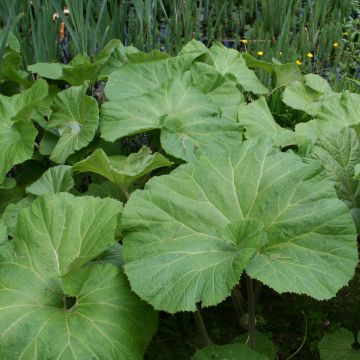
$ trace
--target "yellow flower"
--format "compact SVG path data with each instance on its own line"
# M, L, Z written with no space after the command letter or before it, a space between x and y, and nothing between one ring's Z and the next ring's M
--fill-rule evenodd
M246 39L241 39L240 42L245 45L248 44L249 41Z
M313 58L314 57L312 53L310 52L308 53L307 54L308 59L309 58Z
M264 52L262 51L258 51L257 54L259 56L263 56L264 54Z
M302 63L300 60L296 60L296 64L299 65L303 64Z
M333 45L334 48L338 48L339 47L339 43L338 42L334 42Z
M283 55L283 52L281 50L279 54L282 55Z

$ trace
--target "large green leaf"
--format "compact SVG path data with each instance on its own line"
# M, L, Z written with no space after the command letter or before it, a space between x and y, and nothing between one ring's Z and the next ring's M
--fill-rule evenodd
M48 169L38 180L26 188L27 193L38 196L49 193L67 192L69 190L74 186L74 181L71 174L71 166L65 165L60 165Z
M316 117L319 127L324 134L326 130L330 131L335 128L336 130L353 125L360 124L360 95L354 93L344 92L341 96L337 96L327 100L326 102L325 100L317 113Z
M4 222L0 220L0 245L2 245L7 242L8 238L7 228Z
M277 356L276 355L276 348L274 342L267 335L260 332L261 331L256 331L256 352L267 356L269 360L276 360ZM233 343L238 343L240 342L248 346L249 346L249 334L248 332L246 333L241 335L232 340Z
M19 186L15 186L14 188L4 190L0 189L0 215L1 215L9 204L15 203L17 202L26 196L26 195L23 189Z
M283 128L276 123L269 109L266 101L264 97L261 98L247 105L243 105L239 108L238 119L239 123L246 129L245 135L247 139L258 139L262 137L270 138L278 145L287 145L295 143L295 135L293 131Z
M333 135L321 137L315 145L310 156L320 161L324 166L328 175L335 183L338 197L346 203L351 211L355 223L357 227L358 233L360 233L360 186L359 181L354 179L355 174L354 169L355 165L360 163L360 146L355 130L347 128Z
M317 299L330 298L352 278L357 261L356 231L346 205L338 199L332 183L325 177L320 164L305 164L294 154L280 152L267 143L246 141L231 154L208 158L204 157L195 163L180 166L169 175L150 180L143 191L135 192L126 205L123 218L125 268L133 290L156 308L171 312L195 309L195 304L200 301L206 306L217 304L229 295L233 286L237 283L245 266L250 275L280 292L288 291L307 294ZM235 241L224 235L224 229L234 226L244 235ZM262 227L266 233L267 241L262 236ZM260 246L259 250L251 260L255 249ZM242 243L250 236L251 242Z
M7 228L8 235L12 236L13 237L14 236L18 218L19 215L22 210L29 207L36 198L35 196L28 196L23 198L19 201L14 203L10 203L5 209L1 218L2 222L3 221Z
M321 104L316 111L316 119L310 121L305 123L300 123L296 125L296 135L297 143L303 148L310 149L319 137L325 134L329 135L337 133L341 129L352 126L355 127L359 125L360 121L360 94L345 92L342 94L336 94L321 103Z
M217 42L212 46L210 50L210 54L214 63L214 67L220 74L225 75L229 74L229 75L233 76L244 89L246 91L250 91L256 94L264 94L268 93L268 89L263 85L254 72L248 68L245 61L237 50L227 48L221 44Z
M209 51L205 44L203 42L193 39L184 45L180 52L180 54L192 53L192 52L196 53L197 52L198 53L207 55L207 54Z
M337 330L330 334L326 334L321 340L318 345L320 353L321 360L360 360L360 352L352 348L352 344L355 342L354 335L352 332L344 328L341 328ZM360 340L359 334L357 339Z
M0 358L7 359L97 359L142 359L145 346L154 332L156 321L155 313L131 292L126 279L120 268L113 264L96 262L80 267L86 261L96 257L114 242L114 233L118 215L121 210L121 204L115 200L86 197L78 198L66 193L46 195L37 199L30 208L25 210L20 214L15 237L12 241L14 249L13 254L0 262L0 312L2 320L0 325L1 343Z
M243 344L237 343L238 344L216 345L211 345L199 350L195 353L191 359L194 360L243 360L270 360L267 356L263 355L251 350L247 346Z
M9 97L0 95L0 184L4 181L6 173L15 165L23 162L31 157L33 153L35 140L37 131L31 121L33 117L36 108L47 95L48 91L48 87L45 81L39 80L30 88L20 94Z
M140 51L135 52L127 54L127 61L134 64L134 63L138 63L151 62L160 60L169 59L170 55L166 53L156 49L148 53L147 53Z
M119 200L123 202L126 202L126 194L117 186L113 183L109 181L105 181L99 184L93 183L89 184L88 191L83 195L89 195L102 198L110 197Z
M322 104L327 101L332 101L333 98L338 98L341 94L334 93L326 81L320 76L313 74L308 74L304 76L303 81L296 81L287 86L283 94L283 101L289 106L295 109L301 110L311 115L315 116L318 112Z
M31 157L33 153L35 140L37 134L37 130L31 122L17 122L7 121L3 119L0 119L0 145L1 149L0 154L0 183L4 181L6 173L15 165L23 162Z
M178 221L170 214L159 212L156 207L152 208L135 193L131 198L136 200L130 202L125 221L125 228L126 238L123 249L123 255L126 263L125 268L133 290L155 307L172 313L181 310L193 312L196 308L195 304L200 301L206 306L215 305L224 299L239 280L241 274L249 260L264 239L264 235L261 224L253 220L241 220L232 222L217 230L216 236L193 228ZM149 227L156 224L148 225L150 216L151 222L155 220L159 228L157 233ZM129 229L138 226L138 231L129 234ZM198 217L198 229L205 226ZM169 188L163 188L158 190L166 191L173 195ZM143 211L135 206L140 204L144 206ZM148 202L153 195L149 193L147 197ZM186 209L182 215L188 217ZM164 199L164 207L169 200ZM195 218L190 221L195 223Z
M191 64L199 55L198 53L186 53L188 54L179 55L175 57L147 62L125 64L122 68L117 71L114 71L110 76L105 88L105 93L108 100L115 102L119 102L127 98L140 95L154 90L161 86L164 83L188 70Z
M69 155L89 144L94 137L98 126L99 116L99 112L97 103L95 99L86 95L86 87L72 87L59 93L54 100L52 107L53 111L47 125L47 129L57 129L60 136L58 141L51 154L50 159L58 163L64 163Z
M165 121L161 131L161 144L165 151L171 155L189 162L194 161L202 154L210 155L213 154L216 156L223 153L227 153L242 142L243 138L243 132L241 126L232 120L225 118L200 116L196 118L186 117L181 119L177 118L170 118Z
M189 76L176 77L153 91L145 94L128 98L126 100L112 101L105 103L101 108L101 132L104 139L109 141L113 141L124 136L152 129L161 128L166 117L173 117L181 120L184 118L195 118L203 116L212 116L219 112L217 106L211 102L209 98L198 90L194 89L189 86Z
M120 187L120 189L126 190L133 182L154 170L163 167L167 167L173 165L170 161L162 155L158 153L153 154L149 148L143 147L139 152L131 154L127 157L119 155L113 156L107 156L105 152L101 149L98 149L92 153L89 157L75 164L72 169L75 173L90 172L96 173L106 178Z
M194 87L198 89L204 93L209 93L217 88L225 82L225 77L218 72L213 66L202 62L194 62L190 68L191 75Z
M296 81L300 81L304 78L298 66L294 63L281 64L273 63L268 62L256 59L248 53L243 53L242 56L246 63L248 67L258 68L262 69L268 73L276 76L276 87L278 88L286 86Z
M221 118L230 120L237 121L238 117L238 113L239 107L245 103L244 96L234 83L233 81L227 80L222 84L208 93L209 98L216 104L219 106L221 113Z
M0 82L7 81L11 81L22 86L29 87L31 83L27 78L28 77L28 73L24 71L20 70L21 61L22 59L21 55L17 51L10 49L6 49L3 56L2 60L0 64ZM8 83L5 82L5 88Z

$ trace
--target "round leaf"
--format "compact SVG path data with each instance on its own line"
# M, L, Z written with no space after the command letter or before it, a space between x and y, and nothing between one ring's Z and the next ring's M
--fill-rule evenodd
M175 78L151 92L141 95L131 97L125 100L105 103L101 108L101 127L102 137L106 140L113 141L124 136L152 129L161 128L166 117L172 117L180 119L187 118L193 119L202 116L211 116L218 113L218 107L214 104L202 93L198 90L189 87L189 80L188 76L184 76Z
M120 268L114 264L97 262L84 264L89 260L101 254L109 245L114 243L114 233L118 215L121 210L121 204L115 200L86 197L76 198L70 194L63 193L54 195L46 195L37 199L31 206L20 214L15 237L12 241L14 248L13 255L0 263L0 313L2 320L0 325L1 343L1 358L6 359L97 359L142 359L145 347L154 331L156 320L155 313L131 292L126 279Z
M355 341L354 336L352 332L344 328L341 328L330 334L326 334L319 343L319 347L320 355L321 360L360 360L360 352L352 348L352 345Z
M332 183L326 179L321 166L304 164L296 155L281 152L265 142L257 143L246 141L229 156L203 157L198 162L181 166L169 175L152 179L143 190L135 192L127 203L123 218L125 268L133 290L156 308L171 312L195 309L195 304L200 301L206 306L217 304L229 295L246 265L249 274L280 292L290 291L309 295L321 300L332 296L352 278L357 261L356 232L346 205L338 199ZM234 223L247 231L236 241L224 237L224 229ZM250 234L254 242L243 243ZM258 245L262 247L248 263ZM267 235L267 243L262 234L262 227Z
M99 112L97 103L95 99L89 96L85 95L86 91L86 87L72 87L59 93L55 99L52 107L53 111L47 126L49 129L57 127L60 137L56 145L51 154L50 159L59 163L64 163L69 155L89 144L94 137L98 126Z

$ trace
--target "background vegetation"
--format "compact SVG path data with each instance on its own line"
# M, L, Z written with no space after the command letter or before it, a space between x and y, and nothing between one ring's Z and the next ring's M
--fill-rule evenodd
M111 39L118 38L127 46L132 45L143 51L159 50L176 55L185 43L194 38L208 45L217 40L228 46L250 54L260 60L297 63L304 73L316 73L326 78L335 91L349 90L359 93L360 67L360 8L359 1L349 0L139 0L3 0L0 9L0 60L5 61L4 53L7 44L11 43L11 49L20 48L19 57L23 68L37 62L57 62L68 63L78 54L87 54L93 62ZM359 330L360 315L358 311L360 278L358 273L348 287L342 290L336 298L326 302L315 301L306 296L280 295L269 288L256 284L257 300L257 328L264 333L270 333L278 347L277 352L280 359L289 359L300 350L294 359L318 359L318 343L326 332L344 326L354 332ZM180 313L173 316L163 312L160 317L159 331L148 348L146 358L151 359L187 359L202 344L191 313ZM225 344L240 332L248 330L248 322L246 316L246 301L238 293L215 308L203 310L203 316L211 338L216 344ZM32 159L17 167L16 182L25 188L26 184L22 182L35 180L45 167L38 159ZM267 98L274 117L281 124L285 105L279 104L280 92L271 92ZM293 127L291 115L298 121L308 121L310 117L301 120L297 111L293 110L288 117L287 127ZM271 81L271 77L265 71L256 73L267 86ZM123 148L133 139L129 137L122 139ZM238 313L238 318L233 316L234 306ZM64 6L70 11L67 15L63 13ZM40 171L33 165L41 163ZM245 287L245 278L240 285Z
M132 45L141 50L159 49L175 55L184 44L193 38L200 40L209 45L215 40L221 41L227 46L247 51L254 55L267 60L274 58L282 62L295 61L304 68L304 72L314 72L326 77L336 89L349 88L354 91L359 87L356 81L360 76L359 63L359 0L225 0L47 0L4 0L0 12L0 25L4 28L0 50L0 56L11 31L19 40L25 65L37 62L48 62L59 60L66 63L78 53L84 53L93 58L100 52L110 39L118 38L126 45ZM70 12L66 15L61 11L65 6ZM52 18L55 11L60 15L57 19Z

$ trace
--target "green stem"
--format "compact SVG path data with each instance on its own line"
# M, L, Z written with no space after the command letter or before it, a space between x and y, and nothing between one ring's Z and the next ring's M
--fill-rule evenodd
M197 309L195 313L194 312L194 317L197 330L201 337L202 343L203 346L207 346L211 344L212 344L212 342L208 334L201 312L200 306L198 304L196 305Z
M248 322L249 326L249 341L251 349L254 350L256 349L256 328L255 307L255 301L254 292L253 281L248 275L247 278L247 286L248 306L248 310L249 318Z
M126 201L128 201L130 197L130 195L127 189L125 188L121 188L122 191L124 196L125 196Z

